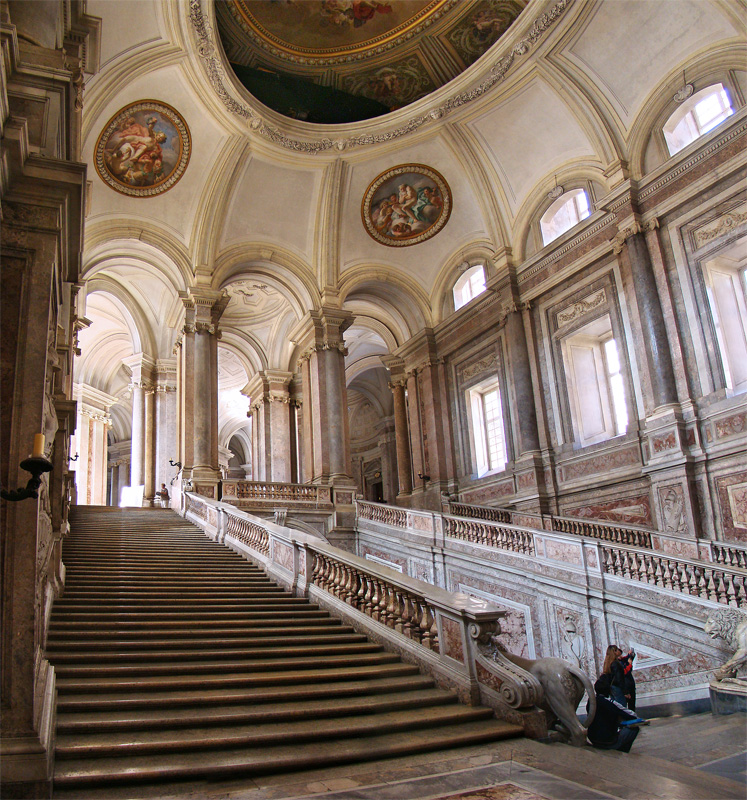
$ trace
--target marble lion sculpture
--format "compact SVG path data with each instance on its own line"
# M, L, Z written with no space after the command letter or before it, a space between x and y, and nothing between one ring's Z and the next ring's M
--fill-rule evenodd
M705 632L713 639L722 638L735 653L714 673L715 680L723 680L736 677L739 670L747 666L747 614L734 608L726 608L718 611L708 618L704 627Z
M586 721L588 726L593 719L596 711L596 694L590 678L581 670L569 662L559 658L551 657L536 659L525 659L502 649L502 654L515 664L533 675L541 684L544 694L543 700L539 705L547 714L549 727L558 721L570 739L570 744L581 747L586 744L587 728L582 725L575 712L586 691L590 700L589 713Z

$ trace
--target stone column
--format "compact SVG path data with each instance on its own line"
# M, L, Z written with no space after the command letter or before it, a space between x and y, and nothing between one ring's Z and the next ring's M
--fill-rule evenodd
M395 435L396 443L396 460L398 484L398 495L410 494L412 490L412 466L410 454L410 445L405 390L406 380L403 376L395 380L392 380L389 384L393 394Z
M171 480L178 470L170 464L170 460L179 461L177 445L177 368L176 359L159 359L156 364L155 385L155 455L154 459L155 477L154 483L156 491L160 490L160 484L164 482L172 495Z
M310 434L311 448L304 447L311 468L311 482L321 484L352 485L352 472L344 360L346 352L342 335L353 321L351 313L339 309L326 307L319 311L311 311L292 334L292 339L303 346L303 354L301 358L304 384L304 427Z
M79 457L73 464L75 472L78 500L79 504L107 505L108 444L107 439L108 429L112 421L108 412L117 399L87 384L74 384L74 397L77 403L77 422L76 439Z
M299 478L300 482L312 483L314 457L313 432L310 409L311 387L310 352L303 355L300 360L302 380L302 390L303 404L301 423L301 474Z
M291 401L288 386L294 374L278 370L266 370L254 376L244 391L252 399L253 439L257 444L254 456L259 458L257 474L261 476L258 480L274 482L290 482L292 471L292 449Z
M131 480L133 486L144 485L145 461L145 387L139 383L131 383L132 399L131 470Z
M145 389L144 396L144 446L143 473L144 491L143 504L147 506L153 506L155 497L155 388L152 384Z
M385 502L395 504L399 487L397 465L398 467L397 449L398 443L395 430L394 417L388 417L378 423L379 437L378 444L381 455L381 463L383 498Z
M208 497L217 498L220 473L218 454L218 396L217 363L218 322L230 298L224 293L201 287L193 287L182 297L185 308L185 322L181 347L181 358L180 381L182 385L182 406L180 416L182 428L180 435L183 452L183 478L192 482L193 489Z
M418 378L416 370L409 370L407 374L407 405L409 422L410 450L412 462L413 482L418 489L424 488L425 481L420 476L429 474L425 471L423 448Z
M653 404L655 408L677 402L676 386L669 344L655 277L647 244L638 222L634 222L631 226L620 231L614 241L614 250L622 256L623 263L627 262L630 272L629 286L632 290L640 321L642 345L645 356Z

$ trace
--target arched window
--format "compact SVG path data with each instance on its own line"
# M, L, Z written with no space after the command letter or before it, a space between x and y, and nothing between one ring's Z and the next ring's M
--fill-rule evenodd
M670 155L674 155L688 145L714 128L734 112L731 103L723 84L717 83L694 94L671 115L663 127L663 132Z
M565 193L549 207L540 220L540 227L543 241L545 245L551 242L589 216L591 212L587 194L584 189L575 189Z
M484 268L481 263L466 270L461 276L454 286L453 292L455 311L468 303L475 297L484 292L486 289Z

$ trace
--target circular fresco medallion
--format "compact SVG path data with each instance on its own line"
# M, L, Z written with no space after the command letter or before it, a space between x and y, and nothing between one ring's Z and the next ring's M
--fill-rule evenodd
M95 152L95 166L101 179L115 190L128 195L138 197L154 196L172 188L182 176L188 164L191 152L191 137L185 121L172 107L158 101L144 100L126 106L114 115L99 136Z
M435 170L420 164L406 164L389 169L377 177L366 190L361 209L363 223L370 236L384 245L399 247L420 243L434 236L444 227L451 213L452 200L450 189L444 178Z

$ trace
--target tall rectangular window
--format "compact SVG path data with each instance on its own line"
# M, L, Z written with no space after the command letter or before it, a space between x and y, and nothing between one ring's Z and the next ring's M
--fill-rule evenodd
M627 432L628 418L624 379L617 344L613 336L609 315L604 315L561 340L575 441L583 446L605 440Z
M474 467L478 477L490 472L500 471L506 466L507 456L502 405L499 384L493 379L470 390L468 394L471 422L471 437L474 455Z
M747 268L744 264L725 257L719 257L709 263L706 270L707 290L727 387L737 392L747 391Z

